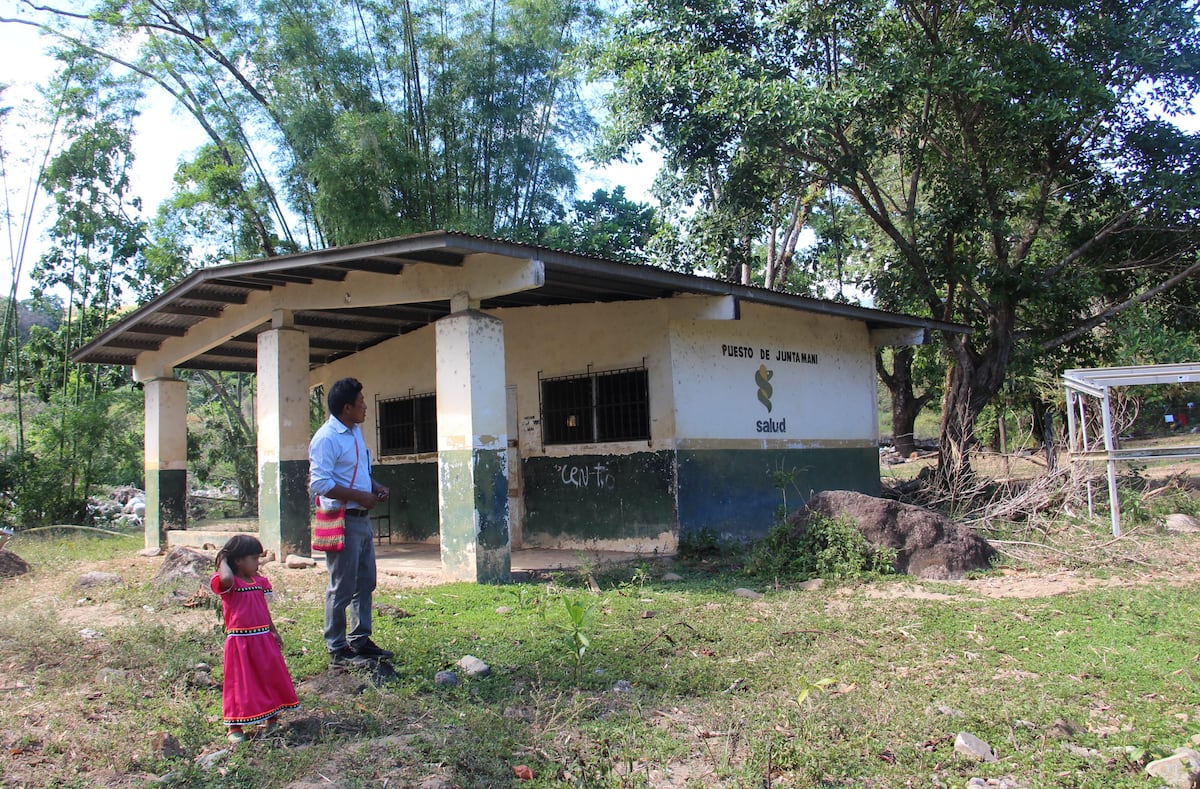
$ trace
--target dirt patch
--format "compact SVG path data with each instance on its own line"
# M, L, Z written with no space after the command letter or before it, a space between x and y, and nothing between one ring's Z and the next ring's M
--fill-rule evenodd
M864 597L870 599L900 599L953 600L972 595L987 598L1033 598L1048 597L1091 589L1129 587L1164 580L1163 573L1146 573L1131 577L1098 577L1075 571L1062 571L1043 574L1018 571L1004 571L998 575L975 579L937 582L934 589L919 583L895 583L862 587L848 587L838 592L843 597ZM1171 573L1169 579L1173 586L1200 583L1200 571L1182 574ZM954 592L944 591L949 586Z

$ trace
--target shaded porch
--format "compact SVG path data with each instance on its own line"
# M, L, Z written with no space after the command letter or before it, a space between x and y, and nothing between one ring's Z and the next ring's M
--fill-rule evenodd
M660 554L655 554L589 549L514 548L511 552L511 572L513 581L519 581L557 571L574 570L584 566L601 567L616 564L631 564L643 560L665 558ZM381 582L386 578L410 578L427 583L454 580L444 571L440 545L435 542L391 542L385 537L376 539L376 559ZM185 546L196 548L220 545L237 533L257 533L256 529L248 527L223 530L200 528L168 531L168 547ZM312 555L319 565L323 564L322 554L318 553Z

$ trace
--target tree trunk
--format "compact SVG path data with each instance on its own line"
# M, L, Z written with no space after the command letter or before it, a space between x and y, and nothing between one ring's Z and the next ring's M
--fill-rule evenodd
M906 346L893 350L893 370L889 373L884 366L881 352L876 351L876 369L891 396L891 406L894 448L900 457L909 457L916 451L914 430L916 418L931 398L929 393L917 395L913 391L912 365L915 354L914 348Z
M970 347L970 336L945 334L944 338L953 355L954 361L948 373L942 407L937 480L938 487L955 501L965 493L973 476L970 460L970 451L975 442L975 422L985 406L1001 388L1011 355L1013 336L1011 329L1013 317L1011 310L998 310L991 315L988 343L982 352Z

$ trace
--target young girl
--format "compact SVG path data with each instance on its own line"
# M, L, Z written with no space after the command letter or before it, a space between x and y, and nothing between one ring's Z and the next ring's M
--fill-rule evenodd
M282 710L299 707L293 682L282 655L282 640L272 620L267 603L273 589L266 578L257 574L263 548L258 538L245 534L239 534L230 539L218 553L216 559L217 571L211 579L211 588L222 600L226 638L224 650L223 716L230 742L237 743L246 741L244 727L264 722L268 733L278 726L277 716Z

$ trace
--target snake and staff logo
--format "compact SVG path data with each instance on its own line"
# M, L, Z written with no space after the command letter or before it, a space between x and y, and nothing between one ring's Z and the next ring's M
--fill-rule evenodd
M757 397L769 414L772 409L771 397L773 393L773 388L770 383L774 373L761 363L754 376L755 382L758 387Z
M774 393L774 389L770 382L773 376L773 371L760 364L754 375L754 379L758 388L756 396L770 414L773 407L771 399ZM756 421L755 425L757 433L786 433L786 417L778 420L770 419Z

